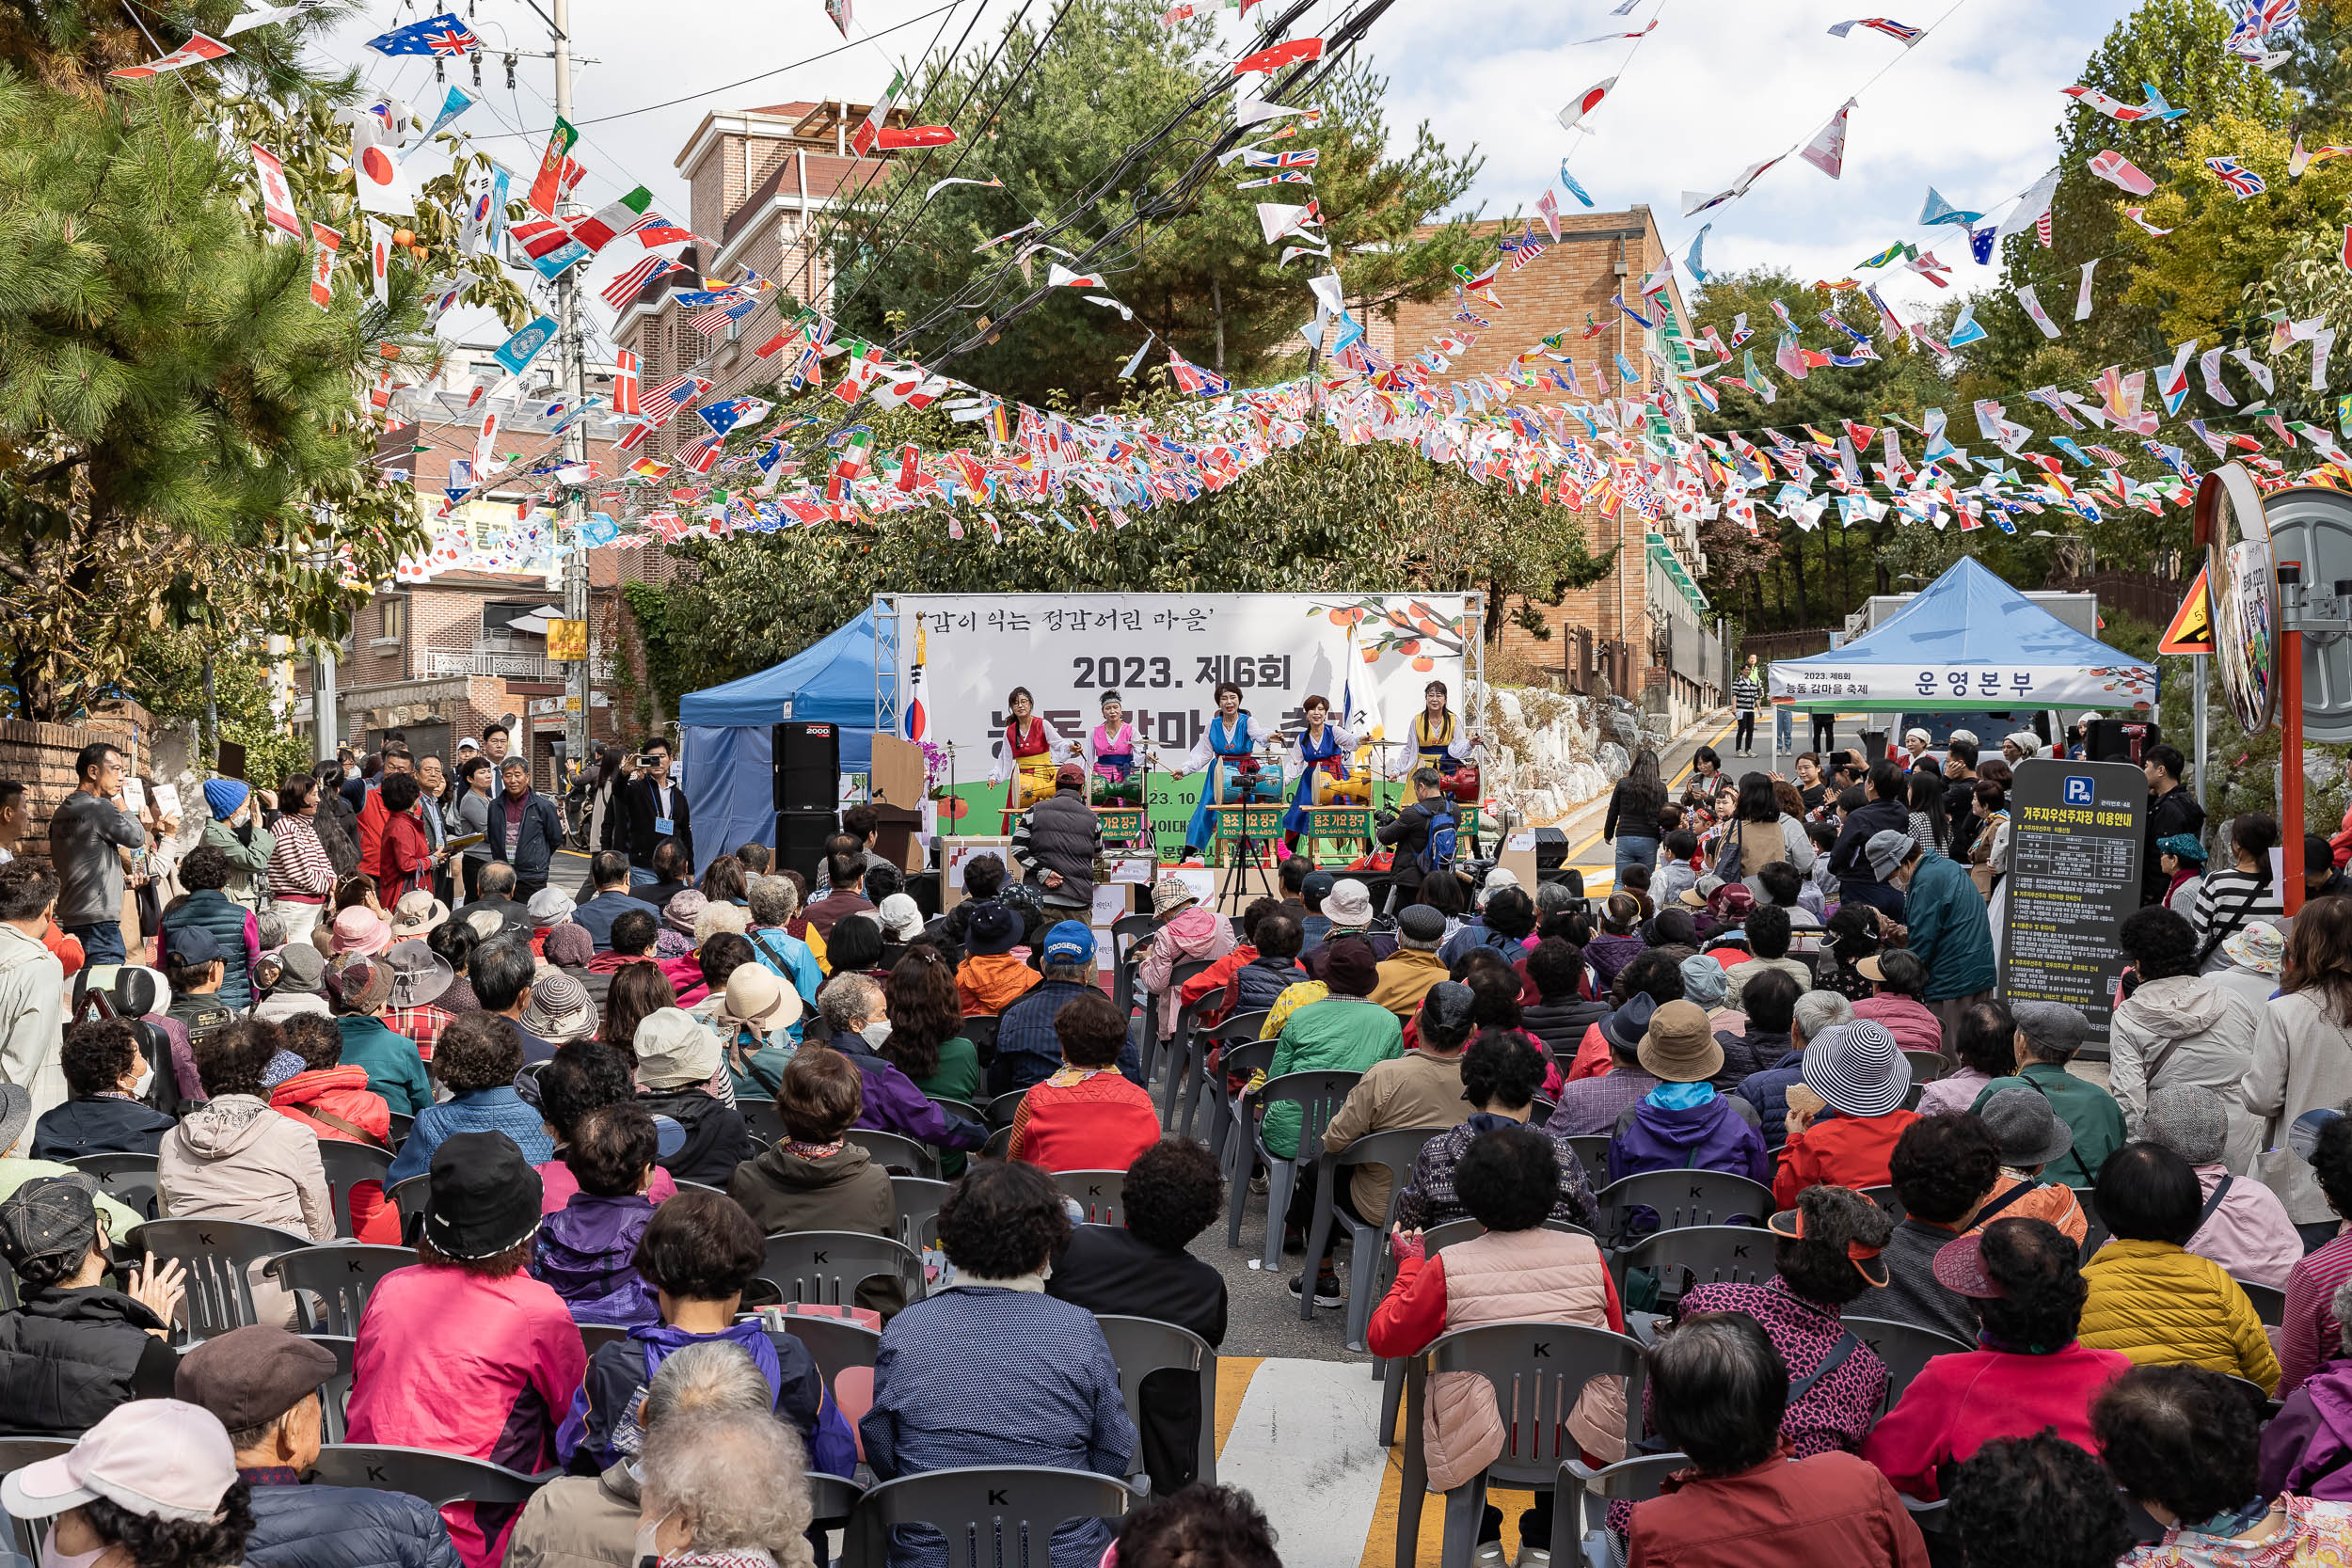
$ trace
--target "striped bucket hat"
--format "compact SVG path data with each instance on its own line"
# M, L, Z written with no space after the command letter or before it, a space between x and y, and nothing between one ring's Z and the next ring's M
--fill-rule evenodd
M1856 1022L1825 1030L1806 1045L1801 1068L1803 1083L1840 1115L1857 1117L1881 1117L1901 1106L1911 1085L1911 1067L1889 1032L1875 1022Z

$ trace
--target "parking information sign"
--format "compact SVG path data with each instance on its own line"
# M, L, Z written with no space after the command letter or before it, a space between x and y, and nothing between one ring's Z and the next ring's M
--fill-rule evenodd
M2012 819L2001 934L2000 991L2005 1001L2049 1000L2080 1007L2090 1022L2090 1042L2103 1053L2123 962L2116 939L2122 920L2138 908L2148 786L2141 768L2129 763L2041 759L2018 765L2010 803Z

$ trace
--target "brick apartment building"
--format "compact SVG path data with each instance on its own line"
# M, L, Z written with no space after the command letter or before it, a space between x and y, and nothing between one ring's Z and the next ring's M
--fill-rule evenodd
M1595 584L1568 593L1560 606L1532 604L1551 632L1541 640L1510 619L1518 604L1490 607L1504 649L1560 675L1572 689L1590 690L1596 674L1604 674L1615 693L1682 717L1722 700L1722 657L1711 609L1699 582L1708 569L1694 526L1671 518L1650 525L1629 507L1608 519L1588 504L1587 518L1593 551L1618 550L1614 571ZM1652 348L1681 369L1693 368L1687 338L1688 312L1677 279L1659 297L1654 327L1645 331L1610 303L1612 294L1629 293L1665 259L1663 243L1649 208L1638 204L1627 212L1563 214L1561 238L1523 269L1501 273L1492 288L1502 304L1473 347L1451 358L1453 375L1501 372L1543 336L1564 332L1581 378L1600 360L1616 395L1638 398L1655 391L1656 368L1644 350ZM1402 303L1385 320L1368 324L1368 338L1380 352L1414 354L1454 323L1451 293L1425 303ZM1678 436L1691 434L1689 399L1677 384L1675 414L1666 422ZM1562 391L1518 388L1518 401L1563 404L1575 402ZM1620 387L1614 356L1621 355L1641 375L1635 387ZM1607 329L1590 340L1581 336L1588 314ZM1518 226L1497 222L1486 227L1499 235Z
M645 386L653 387L712 356L704 372L722 392L763 378L753 348L772 336L794 302L820 306L833 283L824 229L837 195L856 192L879 176L889 154L860 159L849 139L870 112L871 103L829 99L707 114L675 161L690 186L691 229L716 245L694 245L680 255L689 269L650 282L613 325L612 341L639 354ZM748 267L779 285L760 309L710 338L697 331L671 297L699 276L736 277ZM652 434L644 450L666 457L681 443L682 420ZM894 125L910 122L910 111L898 108L890 117Z

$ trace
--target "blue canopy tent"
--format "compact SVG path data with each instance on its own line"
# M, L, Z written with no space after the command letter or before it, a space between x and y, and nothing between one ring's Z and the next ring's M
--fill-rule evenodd
M775 843L772 726L788 720L834 723L840 727L839 763L842 772L864 772L869 768L875 718L875 641L871 609L778 666L681 698L679 705L687 791L699 866L746 842Z
M1771 697L1799 709L1922 712L1999 709L2137 709L2155 703L2158 680L2153 665L2106 645L2061 622L1973 559L1964 556L1886 622L1838 649L1774 661L1769 670Z

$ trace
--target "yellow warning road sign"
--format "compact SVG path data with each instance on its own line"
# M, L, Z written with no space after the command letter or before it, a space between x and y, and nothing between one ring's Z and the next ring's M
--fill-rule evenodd
M2165 655L2195 655L2215 653L2216 643L2211 601L2205 570L2201 566L2182 605L2169 623L2159 643L2158 652Z

